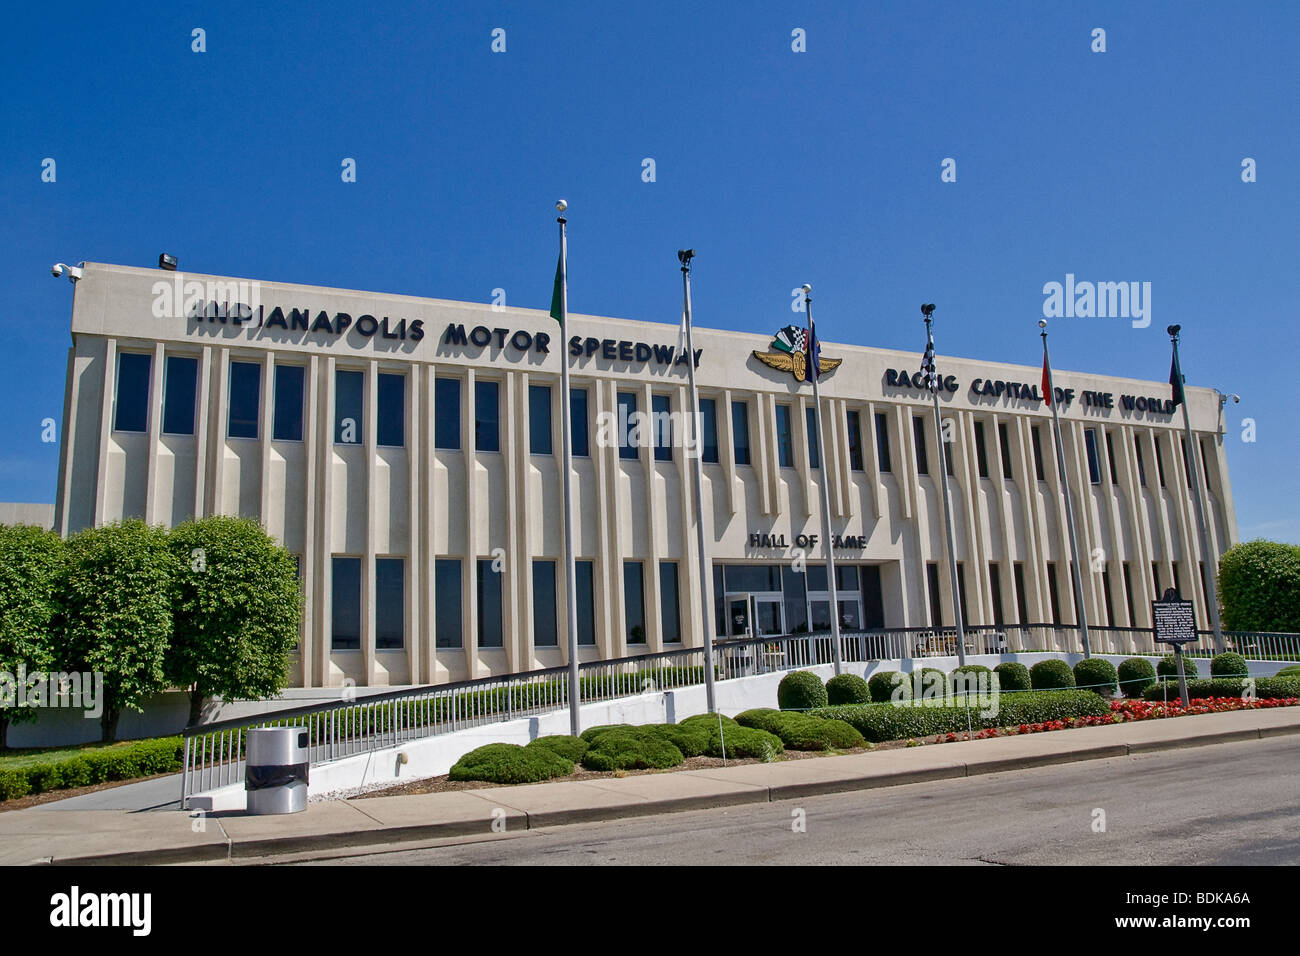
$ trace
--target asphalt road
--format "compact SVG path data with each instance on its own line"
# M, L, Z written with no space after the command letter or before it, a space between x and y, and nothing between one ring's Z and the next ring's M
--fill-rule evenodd
M1239 865L1300 863L1300 737L1287 736L1258 741L1228 744L764 804L526 831L494 837L444 841L442 845L339 857L311 862L332 865L526 865L923 864L972 865L1059 864Z

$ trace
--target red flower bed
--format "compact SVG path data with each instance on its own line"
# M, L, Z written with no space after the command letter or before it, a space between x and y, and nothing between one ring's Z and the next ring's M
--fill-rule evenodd
M1248 699L1237 697L1195 699L1184 709L1180 700L1167 704L1142 700L1124 699L1110 702L1111 714L1103 716L1092 716L1019 725L1014 727L985 729L975 733L952 733L936 736L934 743L955 742L961 740L980 739L1036 733L1080 727L1105 725L1133 721L1201 714L1273 708L1300 704L1300 698L1270 699Z

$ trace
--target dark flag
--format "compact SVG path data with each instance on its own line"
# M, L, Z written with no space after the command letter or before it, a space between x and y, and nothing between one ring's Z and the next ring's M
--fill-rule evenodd
M1041 382L1044 405L1050 407L1052 402L1052 390L1050 384L1050 379L1046 354L1045 353Z
M1183 377L1176 357L1171 359L1171 368L1169 377L1169 381L1172 387L1172 398L1174 406L1184 403L1185 399L1183 385Z
M807 335L808 336L809 378L818 379L821 373L821 347L820 342L815 335L815 328L810 319L810 324Z
M563 326L564 322L563 309L563 288L565 281L565 264L563 254L557 261L557 265L553 287L553 294L549 315Z
M923 375L925 386L933 393L937 393L939 389L939 379L935 364L935 355L932 334L929 334L927 344L920 370Z

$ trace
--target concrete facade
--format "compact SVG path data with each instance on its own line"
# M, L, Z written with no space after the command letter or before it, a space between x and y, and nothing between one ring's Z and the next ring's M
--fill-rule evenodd
M561 361L570 356L572 387L587 394L589 455L573 460L577 558L592 562L594 644L580 649L585 660L700 645L702 613L692 519L691 460L679 445L660 461L648 446L626 459L601 427L628 392L643 413L665 398L677 414L689 403L677 325L571 315L566 333L542 311L86 263L74 295L55 527L62 533L130 516L169 526L196 515L237 514L255 518L300 559L305 603L303 638L292 681L299 687L376 686L452 681L559 665L566 661L559 399ZM927 390L911 384L921 354L826 343L822 355L843 360L821 383L827 470L837 562L859 569L846 613L856 626L929 626L936 595L942 624L953 622L939 475L943 460ZM969 623L1076 620L1049 409L1035 396L1042 369L938 355L942 407L951 438L954 521ZM1150 627L1149 602L1175 581L1205 626L1194 508L1185 478L1181 413L1138 409L1170 395L1169 384L1057 370L1056 387L1073 391L1061 410L1065 458L1088 569L1082 580L1090 623ZM780 583L801 535L821 535L818 470L810 466L806 419L812 387L758 360L773 336L695 329L700 395L715 402L718 461L704 464L704 509L710 562L738 569L726 594L763 592L772 621L787 629L799 603L781 599ZM1216 392L1188 387L1189 412L1204 462L1214 561L1237 537ZM361 615L357 649L332 648L336 557L358 558ZM169 434L163 425L168 358L195 359L193 432ZM558 646L535 646L534 564L554 561ZM302 368L301 440L277 440L278 367ZM437 562L460 560L460 647L436 646L437 613L455 603L433 573ZM401 560L400 646L386 647L375 635L394 610L378 592L377 559ZM532 454L533 385L549 385L551 453ZM123 355L146 356L129 362L143 416L127 431L117 405ZM497 451L475 447L486 425L475 406L478 382L495 383ZM378 442L385 376L400 376L396 443ZM497 564L484 606L501 646L480 646L478 562ZM255 388L255 415L237 396L235 413L257 437L231 437L235 371L245 397ZM626 601L626 562L641 562L641 612ZM746 408L749 464L737 463L735 402ZM349 440L338 409L355 400L362 411ZM778 588L754 587L744 565L775 576ZM357 372L358 393L340 397L341 372ZM437 448L451 414L459 448ZM715 628L726 628L730 609L713 595ZM676 572L677 625L664 594ZM876 426L888 434L888 471L883 469ZM821 543L806 548L810 565L823 556ZM929 467L919 474L918 436ZM1035 430L1044 467L1038 479Z

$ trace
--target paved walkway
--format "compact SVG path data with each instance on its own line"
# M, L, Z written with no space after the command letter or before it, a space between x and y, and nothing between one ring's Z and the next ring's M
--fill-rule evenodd
M497 832L741 804L978 775L1021 768L1300 733L1300 707L1177 718L805 760L591 780L316 803L300 814L277 816L230 814L144 813L121 809L68 809L53 813L48 806L0 813L0 865L40 863L91 864L198 862L271 857L352 846L372 846Z

